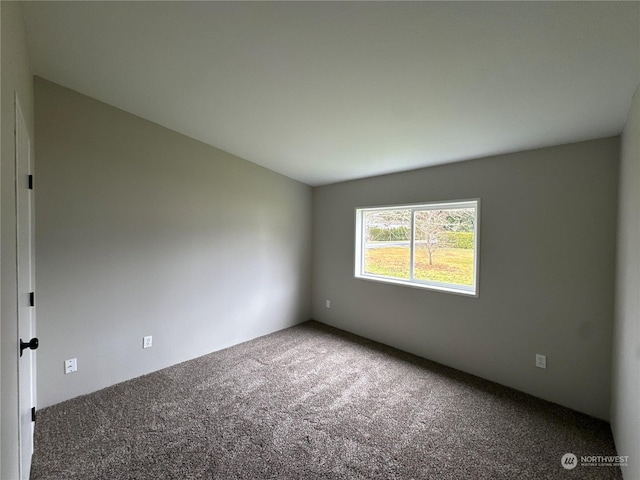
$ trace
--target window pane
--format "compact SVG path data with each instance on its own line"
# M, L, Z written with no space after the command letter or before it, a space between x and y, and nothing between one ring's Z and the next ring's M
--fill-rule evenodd
M387 210L365 211L363 217L363 247L364 254L363 273L408 280L410 276L411 209L399 209L397 210Z
M414 240L414 278L418 280L465 286L472 286L474 282L474 237L476 213L475 208L462 208L456 209L432 209L416 210L414 220L415 235Z
M479 199L367 208L356 208L355 276L358 278L460 294L478 296L478 224L480 207Z

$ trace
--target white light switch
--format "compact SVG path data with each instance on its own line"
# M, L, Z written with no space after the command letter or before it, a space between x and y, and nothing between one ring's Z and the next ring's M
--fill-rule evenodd
M65 360L64 364L65 370L65 374L67 374L78 371L77 370L77 361L76 357L71 359Z

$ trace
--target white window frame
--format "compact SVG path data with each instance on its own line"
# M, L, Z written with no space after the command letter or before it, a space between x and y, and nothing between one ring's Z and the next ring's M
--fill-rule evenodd
M480 209L480 198L422 203L414 204L392 205L369 207L356 207L355 212L355 277L359 279L431 290L473 297L479 297ZM449 208L474 208L476 213L474 224L475 228L474 235L474 260L473 265L474 273L472 286L467 286L415 279L413 275L414 263L415 236L414 215L415 211L430 209L446 209ZM365 253L364 242L365 235L364 230L363 214L369 211L392 210L406 210L411 210L410 269L409 280L367 273L364 272L364 257Z

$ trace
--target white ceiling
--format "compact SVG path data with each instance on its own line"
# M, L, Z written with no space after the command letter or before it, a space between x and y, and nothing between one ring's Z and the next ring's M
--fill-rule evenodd
M306 183L316 185L503 153L620 134L640 73L640 2L111 2L27 2L23 4L33 73Z

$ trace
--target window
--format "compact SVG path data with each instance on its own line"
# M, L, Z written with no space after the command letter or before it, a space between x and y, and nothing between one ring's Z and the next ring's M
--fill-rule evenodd
M478 239L479 199L447 202L356 209L355 277L364 279L477 296L478 290Z

